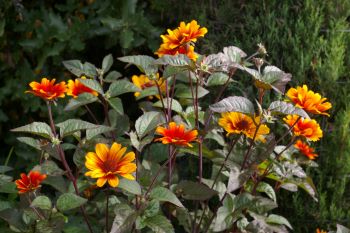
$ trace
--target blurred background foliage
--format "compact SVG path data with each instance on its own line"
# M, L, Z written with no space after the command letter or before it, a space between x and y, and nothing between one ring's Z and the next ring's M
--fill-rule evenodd
M44 0L1 0L0 5L0 138L2 143L0 162L4 164L8 157L11 165L19 169L29 165L33 158L28 148L23 148L17 143L13 134L8 130L34 120L41 120L45 115L44 102L24 93L29 82L45 75L66 81L71 77L65 71L61 61L71 59L78 59L96 64L108 53L112 53L114 57L136 54L152 54L158 47L161 41L159 36L168 28L173 28L181 21L199 20L200 25L207 27L209 32L196 49L203 54L216 53L225 46L234 45L239 47L249 54L255 51L259 42L263 43L268 51L268 61L293 75L291 86L306 84L312 89L329 98L333 105L331 117L323 121L324 137L317 149L319 167L310 171L319 192L319 202L314 202L304 193L291 194L281 190L279 202L281 214L289 219L297 233L314 232L317 227L325 229L333 228L336 222L349 227L350 223L350 64L350 2L346 0L325 1L321 0L266 0L262 1L228 0L149 0L145 1L129 0L68 0L64 1ZM124 70L123 64L117 62L114 68L122 72L128 77L137 70L130 69ZM59 114L62 110L59 106L56 110Z

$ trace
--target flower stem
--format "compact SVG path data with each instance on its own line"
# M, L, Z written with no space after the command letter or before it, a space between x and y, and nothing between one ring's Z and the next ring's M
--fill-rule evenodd
M106 195L106 207L105 218L106 228L106 232L109 232L109 190L107 189L105 193Z
M68 178L72 183L75 190L76 195L80 196L79 195L79 189L78 189L76 177L73 175L71 170L68 164L63 150L60 144L58 144L57 146L56 144L56 149L59 155L61 161L67 173ZM48 113L49 117L50 125L53 135L56 138L58 136L56 132L55 126L52 113L51 104L48 100L47 103ZM93 233L92 228L90 224L86 214L85 209L82 205L80 208L80 209L83 215L85 221L88 227L90 233Z
M99 124L98 120L97 119L93 113L88 106L89 105L84 105L87 111L92 119L95 123L95 124Z
M234 147L238 141L241 137L241 135L234 140L232 142L228 152L214 180L212 186L211 184L211 189L213 189L217 181L219 176L220 176L221 172L223 169L229 157L229 156L234 148ZM205 215L205 213L208 207L208 201L207 201L201 215L199 223L198 223L196 232L199 232L201 223L202 223L203 219Z
M169 162L172 158L173 157L176 155L176 150L175 148L172 154L168 159L158 170L155 176L154 176L148 189L144 195L144 197L148 197L147 196L152 189L156 180L158 177L161 171Z

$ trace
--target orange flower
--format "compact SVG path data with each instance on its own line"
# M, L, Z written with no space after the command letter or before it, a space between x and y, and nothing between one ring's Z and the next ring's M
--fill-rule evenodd
M74 80L69 80L67 86L68 86L67 95L72 96L75 98L79 97L77 96L83 93L89 93L95 96L98 96L98 94L97 92L82 84L79 80L80 79L76 79L73 81ZM86 79L86 77L84 76L82 76L81 79Z
M307 139L313 141L318 141L323 135L323 133L318 123L313 119L308 119L300 118L300 120L298 115L286 115L288 116L283 119L289 126L292 126L299 118L299 121L295 124L293 128L293 132L295 136L303 136Z
M242 133L248 137L252 139L254 138L254 135L257 129L257 124L261 123L260 122L260 117L255 117L253 122L253 118L249 116L242 113L236 112L227 112L220 115L223 116L219 119L218 124L226 130L227 134L227 135L234 134L240 134ZM269 134L270 130L267 125L263 124L261 124L256 134L255 139L255 140L259 140L265 143L265 139L264 135Z
M313 91L309 90L308 89L307 85L303 85L302 87L298 86L297 88L290 88L287 92L286 94L297 107L302 108L307 111L314 114L318 114L325 115L329 116L329 114L325 112L325 111L329 110L332 106L333 105L329 102L324 102L328 99L322 98L320 94L318 93L314 93Z
M127 148L122 146L122 144L113 143L110 149L106 144L98 143L95 148L95 152L88 152L86 155L86 160L85 165L89 171L84 174L93 178L98 178L96 183L98 187L104 186L106 182L112 187L117 187L119 183L119 179L118 176L121 176L127 179L131 180L135 179L131 173L136 172L136 164L131 161L135 161L135 156L134 152L129 152L125 154Z
M58 97L62 98L65 97L65 93L67 90L66 84L64 81L57 84L55 84L56 79L48 80L47 78L43 78L40 83L34 81L29 84L29 86L33 89L25 92L27 93L31 93L42 98L46 100L54 100L58 98Z
M179 27L173 30L168 29L167 32L169 33L165 35L161 35L162 40L163 38L163 43L166 49L174 49L185 44L189 42L196 42L198 37L204 37L208 30L204 27L200 28L200 25L197 24L197 21L193 20L189 23L181 22Z
M317 156L318 158L318 154L315 154L314 152L314 148L309 147L309 145L308 144L303 142L300 140L298 140L294 146L296 148L304 155L310 159L310 160L314 160Z
M322 230L321 231L318 227L316 230L316 233L328 233L326 231Z
M183 124L178 125L174 122L170 122L168 128L166 128L159 126L157 127L156 132L164 136L155 140L156 141L160 141L164 144L172 144L182 146L194 147L189 143L197 140L198 131L196 130L191 130L185 131L185 128Z
M172 49L168 49L166 44L162 44L158 50L158 51L154 53L160 57L161 57L165 55L172 55L183 54L187 55L190 59L195 61L198 57L198 56L194 51L194 47L190 45L186 45L182 46Z
M41 174L40 172L36 171L31 171L30 173L29 171L28 177L25 173L21 173L21 179L17 179L15 182L19 191L20 195L21 194L34 191L35 190L40 187L41 182L47 177L46 174Z
M150 87L156 86L156 84L158 84L160 88L161 92L165 92L166 88L164 79L159 77L159 73L157 73L156 78L156 80L150 80L148 76L141 74L140 76L134 75L132 77L132 81L134 84L134 85L143 90ZM135 92L134 94L136 98L137 97L140 95L140 92ZM155 96L159 99L160 99L160 96L158 95ZM150 96L151 98L152 100L153 96Z

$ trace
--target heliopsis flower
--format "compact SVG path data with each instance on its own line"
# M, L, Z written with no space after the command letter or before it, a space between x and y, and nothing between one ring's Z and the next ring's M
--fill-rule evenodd
M325 111L329 110L332 106L333 105L329 102L324 102L328 99L322 98L320 94L318 93L314 93L313 91L309 90L308 89L307 85L303 85L302 87L298 86L297 88L290 88L287 92L286 94L295 105L300 108L304 109L304 110L314 114L318 114L325 115L329 116L329 114L325 112Z
M254 136L255 132L256 132L255 140L259 140L260 141L265 142L265 135L269 134L270 130L267 125L263 124L260 125L257 132L256 133L257 128L257 125L260 124L260 117L255 117L253 122L253 118L245 114L237 112L227 112L220 115L223 116L219 119L218 124L222 127L224 128L227 133L227 135L234 134L241 134L241 133L252 139L254 138Z
M68 87L67 91L67 95L72 96L75 98L79 97L77 96L83 93L89 93L95 96L98 96L98 94L97 92L82 84L79 80L80 79L76 79L73 81L74 80L69 80L67 86ZM86 79L86 77L84 76L82 76L81 79Z
M30 173L29 171L28 177L25 173L21 173L21 179L17 179L15 182L16 184L20 194L34 191L35 190L40 187L41 182L47 177L46 174L41 174L40 172L36 171L31 171Z
M193 20L189 23L181 22L179 27L173 30L167 29L168 34L164 35L160 35L162 39L166 49L174 49L179 47L189 42L196 42L198 37L204 37L208 30L204 27L200 28L200 25L198 25L197 21Z
M160 141L164 144L172 144L181 146L185 146L194 147L189 143L197 140L198 131L196 130L190 130L186 131L184 125L182 124L178 125L174 122L170 122L168 128L163 128L165 127L158 126L156 130L157 133L162 135L163 137L157 139L154 141Z
M135 156L134 152L129 152L125 154L127 148L122 146L122 145L114 142L110 149L106 144L98 143L95 148L95 152L88 152L86 155L86 160L85 165L89 171L85 173L86 176L90 176L92 178L98 178L96 183L98 187L104 186L106 182L112 187L117 187L119 183L119 176L123 177L130 180L134 180L132 173L136 171L136 164L132 162L135 160Z
M297 136L302 136L309 140L314 141L318 141L323 135L323 133L318 123L313 119L308 119L300 118L300 120L298 115L287 115L283 120L290 126L294 125L293 130L294 135ZM295 125L295 123L299 118L299 120Z
M293 146L296 148L304 155L310 159L310 160L314 160L314 159L319 156L318 155L314 153L314 148L311 148L308 144L303 142L304 141L298 140L297 140L296 144Z
M186 45L182 46L172 49L167 48L167 46L166 44L162 44L158 50L158 51L154 53L160 57L161 57L165 55L172 55L183 54L187 55L188 58L195 61L198 57L198 56L194 51L194 46L190 45Z
M165 92L166 88L164 79L159 77L159 73L157 73L156 76L156 80L150 80L148 76L141 74L140 76L134 75L132 77L132 81L134 85L143 90L147 88L148 88L158 85L162 93ZM140 95L140 92L135 92L134 94L136 98L137 97ZM155 96L159 99L160 99L160 96L158 95ZM152 96L150 96L151 98L149 99L152 99Z
M316 233L328 233L326 231L322 230L321 231L318 227L316 230Z
M29 84L29 86L33 89L25 92L27 93L31 93L42 98L46 100L54 100L58 98L58 97L62 98L65 96L65 92L67 91L66 83L63 81L59 83L55 84L56 79L48 80L47 78L43 78L40 83L34 81Z

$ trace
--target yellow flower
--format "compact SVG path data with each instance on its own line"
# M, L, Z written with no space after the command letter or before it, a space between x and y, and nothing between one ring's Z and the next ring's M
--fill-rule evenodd
M160 141L164 144L172 144L182 146L194 147L189 143L197 140L198 131L196 130L191 130L185 131L185 128L183 124L178 125L174 122L170 122L168 128L161 127L161 126L157 127L156 132L162 135L163 137L157 139L154 141Z
M120 176L130 180L134 180L132 173L136 171L136 164L132 162L135 160L135 156L134 152L129 152L125 154L127 148L122 146L122 145L114 142L110 148L105 144L100 143L96 145L95 150L97 152L88 152L86 155L86 160L85 165L89 171L85 173L86 176L90 176L92 178L97 178L97 186L100 187L104 186L106 182L112 187L117 187L119 183L119 179L118 176Z
M132 81L134 85L143 90L150 87L156 86L157 83L162 93L166 91L165 83L164 79L159 77L159 73L157 73L156 78L156 80L150 80L148 76L141 74L140 76L134 75L132 77ZM140 95L140 92L135 92L134 94L136 98L137 97ZM156 98L160 99L160 95L156 95ZM151 98L152 100L152 97Z
M325 112L325 111L329 110L332 106L333 105L329 102L324 102L328 99L322 97L319 93L314 93L313 91L309 90L308 89L307 85L303 85L302 87L298 86L297 88L290 88L287 92L286 94L294 104L298 107L303 109L308 112L315 114L318 114L325 115L329 116L329 114Z
M79 79L75 79L74 81L69 79L67 87L68 85L67 95L72 96L74 97L72 98L77 98L78 96L79 95L83 93L89 93L95 96L98 96L98 94L97 92L93 90L88 87L87 87L80 82ZM81 79L86 79L86 77L84 76L82 76Z
M196 42L198 37L204 37L208 30L204 27L200 28L200 25L198 25L197 21L193 20L189 23L181 22L179 27L174 30L170 30L170 29L167 30L168 34L164 35L160 35L163 40L163 44L164 44L166 49L174 49L185 44L189 42Z
M240 134L242 133L248 137L252 139L253 139L255 133L257 129L257 126L260 122L260 117L255 117L253 122L253 118L249 116L242 113L236 112L228 112L220 114L223 116L219 119L218 124L226 130L227 134L227 135L234 134ZM270 130L267 125L263 124L261 124L256 134L255 139L260 141L265 142L265 135L269 134Z
M307 119L301 118L299 119L299 115L288 115L283 119L289 126L294 125L293 129L293 132L295 136L302 136L309 140L314 141L318 141L323 135L323 133L318 123L313 119ZM298 118L299 120L295 125L293 124L297 121Z

